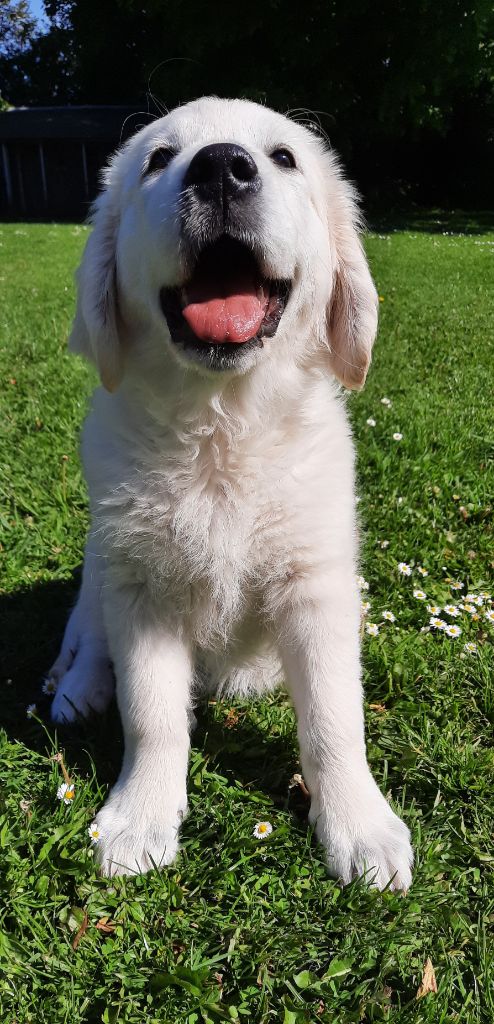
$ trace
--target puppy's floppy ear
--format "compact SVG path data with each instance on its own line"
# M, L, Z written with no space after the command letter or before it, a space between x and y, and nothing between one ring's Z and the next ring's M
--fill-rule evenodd
M335 267L330 301L327 308L327 333L330 350L330 365L333 373L346 388L359 389L363 386L370 363L372 347L377 329L378 298L370 273L358 232L360 225L355 193L351 186L344 181L337 165L333 163L329 200L329 223Z
M82 355L96 364L103 385L110 392L117 388L122 376L122 357L118 318L117 293L116 247L118 217L109 191L104 191L96 201L92 211L93 230L88 240L76 278L78 289L77 309L69 341L69 347L71 351Z

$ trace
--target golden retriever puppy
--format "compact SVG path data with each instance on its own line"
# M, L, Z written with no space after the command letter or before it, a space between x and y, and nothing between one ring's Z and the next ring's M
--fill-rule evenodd
M95 851L104 874L135 873L171 863L177 852L179 826L187 810L186 777L193 701L204 685L235 694L259 693L284 681L296 710L303 773L311 795L310 818L326 851L330 872L345 883L364 872L375 885L406 889L410 885L412 856L408 829L393 812L371 776L365 752L359 644L360 599L356 579L357 550L353 445L340 386L359 389L365 381L377 324L376 293L359 239L355 196L333 155L314 133L270 110L247 101L204 98L175 110L137 133L112 160L93 212L93 226L78 274L79 297L70 348L96 363L104 387L96 391L83 433L82 454L89 489L92 525L87 543L82 588L52 673L59 681L52 714L57 722L106 707L113 690L112 662L126 745L121 775L96 819L102 835Z

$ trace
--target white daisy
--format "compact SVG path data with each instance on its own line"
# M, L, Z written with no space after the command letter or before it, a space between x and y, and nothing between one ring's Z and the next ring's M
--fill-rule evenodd
M33 716L37 715L37 707L36 703L31 703L33 704L28 705L26 709L26 714L27 718L31 719Z
M460 581L450 581L450 586L452 590L460 590L464 588L464 583Z
M484 615L487 620L492 623L494 623L494 609L490 609L485 611Z
M375 427L376 425L376 420L371 417L370 417L366 420L366 424L371 427Z
M485 591L481 591L480 593L479 591L479 597L480 597L485 601L489 601L491 598L491 594Z
M467 594L465 600L479 607L483 606L484 601L481 595Z
M478 648L476 643L472 642L468 642L464 644L464 648L463 648L466 653L477 653Z
M394 441L401 441L403 438L403 434L399 432L394 432L392 436Z
M454 624L449 624L445 626L443 631L450 637L453 638L459 637L461 635L462 631L460 627Z
M263 839L273 832L273 827L270 822L264 821L256 824L253 830L253 835L259 839Z
M57 791L57 798L62 801L67 805L71 804L73 802L75 795L75 787L73 783L65 783L61 784Z
M463 605L463 609L471 615L476 614L477 608L476 610L476 606L470 603L466 603Z
M444 630L448 624L443 620L435 616L431 616L429 623L430 627L440 630Z
M56 680L52 677L47 677L44 681L42 685L42 692L49 696L53 696L57 689L58 684Z
M373 623L367 623L366 626L366 631L368 635L373 636L377 636L379 633L379 627L377 624Z
M364 601L362 602L361 603L361 610L363 614L368 614L366 613L370 610L371 604L369 601Z
M384 610L382 614L383 618L384 619L391 622L395 622L396 621L396 617L395 616L392 612L388 610Z
M89 826L87 831L93 845L99 841L101 837L101 832L95 820L93 823Z
M441 607L437 605L433 604L429 604L428 606L427 604L427 611L433 616L438 616L441 611Z
M382 404L387 407L390 408L392 404L390 399L386 397L383 397L381 400L381 404Z
M449 616L453 617L457 617L460 613L458 607L455 605L451 605L447 604L449 605L444 606L444 612L446 612Z
M390 541L388 540L384 540L380 542L381 549L386 549L389 547Z
M416 599L421 600L426 600L427 596L424 591L423 591L419 589L414 589L413 591L413 595Z
M429 574L427 570L421 566L417 566L417 572L424 578L428 576Z
M401 562L398 565L398 571L400 574L409 577L412 573L412 569L407 563Z
M362 576L358 576L357 578L357 582L358 586L361 591L368 591L369 589L369 584Z

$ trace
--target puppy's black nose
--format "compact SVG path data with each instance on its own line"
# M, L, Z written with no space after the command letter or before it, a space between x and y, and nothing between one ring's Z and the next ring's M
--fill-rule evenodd
M184 188L193 186L196 193L202 200L225 205L230 200L243 200L258 192L261 186L261 180L257 166L251 155L240 145L219 143L207 146L198 151L191 161L183 182Z

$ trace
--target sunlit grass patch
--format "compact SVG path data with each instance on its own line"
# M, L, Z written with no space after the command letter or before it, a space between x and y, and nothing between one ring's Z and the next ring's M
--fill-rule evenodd
M348 400L357 443L363 623L363 659L369 760L380 785L412 829L416 856L414 881L408 896L370 891L360 879L342 891L327 875L321 850L307 828L293 711L282 693L257 703L210 701L199 709L189 773L190 814L184 825L181 852L173 867L141 878L104 880L94 872L94 817L118 771L123 746L115 707L103 718L59 735L46 723L53 690L46 679L75 590L87 519L85 491L77 456L77 434L94 380L93 371L66 354L65 343L74 301L72 276L86 233L80 226L0 226L1 490L0 530L2 642L0 673L3 731L0 743L0 1018L21 1024L140 1022L199 1024L220 1021L347 1024L359 1021L490 1023L494 1017L492 945L494 851L492 842L494 571L492 519L494 448L492 397L494 390L494 235L435 235L405 232L371 235L366 243L380 295L381 331L366 389Z

